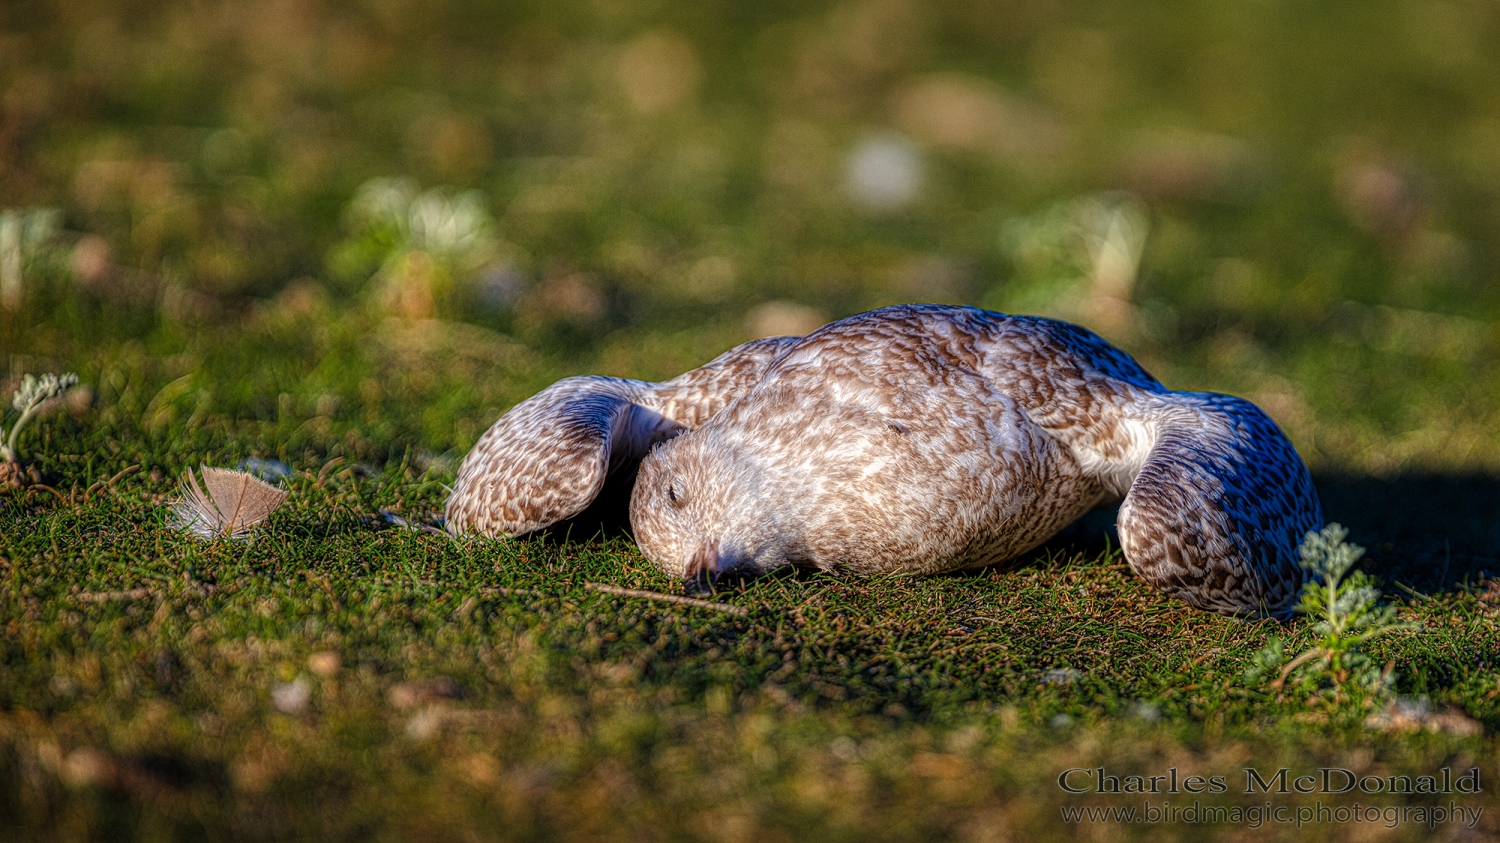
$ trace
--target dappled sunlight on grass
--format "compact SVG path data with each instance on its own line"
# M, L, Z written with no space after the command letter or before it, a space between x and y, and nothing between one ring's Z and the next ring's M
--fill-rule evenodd
M49 839L926 839L1199 838L1227 827L1062 824L1059 771L1104 766L1117 775L1337 766L1379 775L1477 765L1494 781L1492 735L1377 733L1244 678L1272 634L1305 649L1308 624L1244 623L1197 613L1150 590L1125 565L1102 511L1007 569L913 580L780 575L732 585L712 597L745 615L632 595L676 590L624 537L464 543L401 527L435 525L460 458L503 411L561 377L584 373L665 380L760 335L796 334L870 307L915 300L961 303L1075 319L1116 341L1170 386L1251 397L1285 429L1315 473L1328 519L1346 524L1409 629L1370 644L1417 722L1500 725L1500 583L1500 114L1496 6L1479 2L1289 4L867 0L789 5L170 2L155 5L37 0L0 11L0 397L31 373L77 371L81 381L21 432L27 487L0 484L0 823ZM186 467L280 460L291 496L249 543L198 543L169 529L168 512ZM1359 824L1279 831L1309 839L1367 834Z

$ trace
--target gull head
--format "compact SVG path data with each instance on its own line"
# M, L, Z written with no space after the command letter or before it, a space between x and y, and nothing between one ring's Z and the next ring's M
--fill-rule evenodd
M670 575L681 578L688 592L707 592L722 576L754 576L797 561L792 553L797 531L786 528L795 522L795 503L775 487L775 473L767 471L764 455L748 450L739 432L709 426L680 436L654 447L640 465L630 502L630 519L635 538L644 555Z

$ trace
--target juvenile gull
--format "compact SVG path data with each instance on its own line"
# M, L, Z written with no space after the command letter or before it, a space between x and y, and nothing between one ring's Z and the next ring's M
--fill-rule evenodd
M645 557L690 586L711 583L724 573L757 574L788 565L862 573L937 573L1003 562L1036 546L1095 506L1119 502L1118 531L1127 563L1147 583L1198 608L1223 614L1286 616L1305 578L1296 551L1304 534L1322 526L1320 506L1308 470L1282 431L1255 404L1228 395L1169 391L1129 356L1086 329L1061 321L953 306L911 305L883 308L836 321L806 336L754 340L664 384L595 376L566 378L510 410L487 431L462 463L445 515L451 533L524 536L579 515L612 477L634 483L628 510L633 533Z

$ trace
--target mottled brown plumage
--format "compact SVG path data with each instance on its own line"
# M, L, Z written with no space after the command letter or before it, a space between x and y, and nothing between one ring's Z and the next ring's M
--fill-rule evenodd
M1084 328L1053 320L945 306L897 306L848 317L804 337L761 340L734 349L701 368L662 384L597 377L567 378L511 410L490 429L463 462L447 512L449 531L493 536L529 534L583 512L612 472L637 471L630 507L631 525L644 554L673 576L709 581L727 572L759 573L787 564L858 573L931 573L995 563L1023 553L1099 503L1120 502L1119 530L1127 561L1149 583L1197 607L1226 614L1287 614L1303 579L1295 551L1304 532L1322 525L1320 508L1306 468L1281 431L1255 405L1229 396L1168 391L1128 356Z

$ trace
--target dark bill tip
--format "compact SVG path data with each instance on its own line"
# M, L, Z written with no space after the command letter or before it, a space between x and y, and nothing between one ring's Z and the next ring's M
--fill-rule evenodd
M706 571L701 571L695 574L685 577L683 581L683 587L684 593L690 596L704 596L713 593L714 582L712 575Z
M684 573L684 591L691 595L701 595L711 593L718 576L718 541L707 541L702 544L688 564Z

